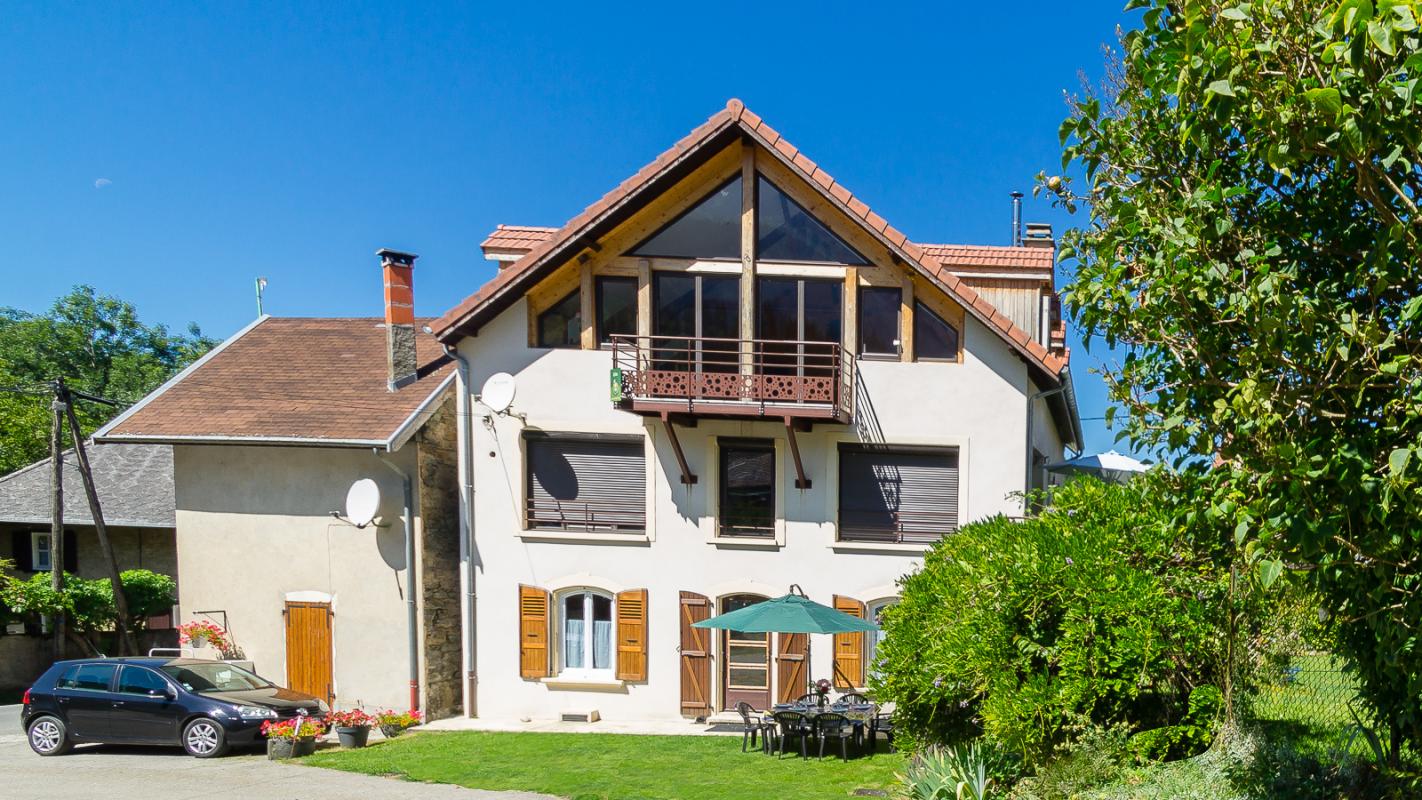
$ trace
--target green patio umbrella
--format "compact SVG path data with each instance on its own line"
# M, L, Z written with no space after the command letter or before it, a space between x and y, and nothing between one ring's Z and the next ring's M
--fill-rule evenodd
M692 627L723 629L747 632L807 633L829 634L875 631L879 629L875 624L810 600L801 594L792 593L781 597L766 601L694 623Z

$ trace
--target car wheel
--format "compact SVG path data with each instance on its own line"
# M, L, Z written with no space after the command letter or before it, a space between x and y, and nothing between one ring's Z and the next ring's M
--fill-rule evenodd
M184 728L182 742L184 748L187 753L198 758L208 758L220 756L228 750L224 728L220 724L211 719L203 717L193 720Z
M28 740L32 749L41 756L51 756L64 754L72 748L72 743L68 738L66 728L62 720L56 717L45 715L37 718L31 723L28 729Z

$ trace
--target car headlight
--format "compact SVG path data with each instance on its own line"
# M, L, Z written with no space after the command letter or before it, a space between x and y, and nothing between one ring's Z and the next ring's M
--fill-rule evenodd
M257 720L276 719L278 716L276 712L268 708L244 705L237 707L240 718L245 719Z

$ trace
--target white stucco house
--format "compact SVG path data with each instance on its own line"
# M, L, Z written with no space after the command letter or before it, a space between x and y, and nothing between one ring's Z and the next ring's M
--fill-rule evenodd
M369 423L358 444L284 432L279 395L292 385L269 368L289 356L258 358L222 396L245 395L256 405L220 424L196 424L174 397L196 403L209 389L201 377L278 319L250 328L100 435L101 440L174 442L178 543L187 610L195 603L240 609L238 638L261 669L277 679L297 671L281 621L283 602L328 602L338 632L330 648L337 706L403 692L407 666L430 710L499 720L581 718L632 720L708 718L743 700L761 708L827 677L843 688L863 686L876 643L873 635L815 637L704 631L690 623L799 587L810 598L867 617L896 600L896 579L915 568L930 545L975 518L1023 515L1022 492L1046 483L1044 467L1082 439L1054 283L1051 229L1031 225L1008 246L932 245L911 241L734 99L690 134L560 228L500 225L482 245L500 271L459 305L415 332L409 292L414 256L382 251L387 320L351 322L324 344L359 330L369 349L346 366L378 372L374 381L322 375L319 385L341 398L312 404L324 425L362 403L392 407L385 429ZM416 649L403 648L407 619L391 585L411 585L375 532L353 530L329 514L353 478L379 475L398 496L383 460L423 477L410 513L387 516L414 520ZM408 337L423 347L420 377L404 382L395 366ZM499 401L480 392L499 373ZM305 332L281 333L289 353Z

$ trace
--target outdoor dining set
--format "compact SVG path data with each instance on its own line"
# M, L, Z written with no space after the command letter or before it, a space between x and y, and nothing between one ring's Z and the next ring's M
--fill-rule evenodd
M892 747L893 728L890 713L859 693L845 693L831 702L828 696L829 681L820 681L822 691L801 696L794 702L773 705L768 711L759 711L745 701L735 704L744 724L742 752L759 742L763 752L783 755L792 744L798 745L801 757L808 757L810 742L816 742L821 759L829 742L837 740L842 758L847 760L850 744L861 750L865 744L873 751L879 733L883 733ZM878 625L809 600L797 586L792 586L789 594L694 623L694 627L711 628L743 632L831 634L877 631Z

